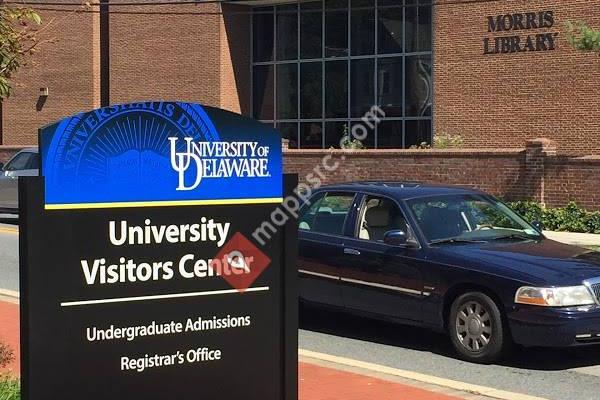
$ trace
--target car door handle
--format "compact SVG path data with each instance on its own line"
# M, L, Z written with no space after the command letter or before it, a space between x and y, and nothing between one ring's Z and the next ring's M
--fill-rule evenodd
M349 248L344 248L344 252L345 254L356 255L360 255L361 253L360 251L355 249Z

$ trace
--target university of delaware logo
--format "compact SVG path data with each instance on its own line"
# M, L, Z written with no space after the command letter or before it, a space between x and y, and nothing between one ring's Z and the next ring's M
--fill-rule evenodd
M187 191L196 189L204 178L269 178L271 175L268 168L269 164L269 146L260 146L258 142L236 142L208 141L194 142L193 138L187 137L183 139L183 146L178 146L180 139L176 137L169 137L170 147L170 158L172 169L178 173L177 191Z
M42 129L40 135L41 172L45 179L45 209L54 209L162 206L210 204L241 204L278 203L282 201L282 155L280 134L271 127L234 113L193 103L154 101L109 106L72 116Z
M187 146L187 151L178 153L176 147L178 138L174 137L169 138L171 155L170 153L171 164L172 168L178 173L178 185L176 189L177 191L185 190L190 190L194 189L199 185L202 178L202 166L200 157L196 154L190 151L190 144L192 140L191 138L186 138ZM189 187L185 187L185 173L190 168L192 160L196 167L196 176L193 184Z

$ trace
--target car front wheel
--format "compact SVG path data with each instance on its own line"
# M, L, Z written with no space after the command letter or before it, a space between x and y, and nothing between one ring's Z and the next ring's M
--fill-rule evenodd
M500 358L508 348L511 339L497 304L486 294L479 292L469 292L460 296L453 302L448 323L448 330L454 347L462 358L468 361L479 363L490 363Z

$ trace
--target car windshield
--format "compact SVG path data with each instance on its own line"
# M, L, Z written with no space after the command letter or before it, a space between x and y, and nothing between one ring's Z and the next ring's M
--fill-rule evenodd
M476 241L487 241L504 239L527 240L541 238L540 233L508 207L501 202L490 196L475 194L459 195L448 195L417 198L408 201L409 206L414 214L418 224L429 243Z

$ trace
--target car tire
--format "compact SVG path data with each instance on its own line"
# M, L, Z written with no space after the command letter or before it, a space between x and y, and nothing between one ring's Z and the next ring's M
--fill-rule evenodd
M494 300L484 293L478 292L468 292L458 297L452 304L448 324L448 330L453 346L463 360L485 364L494 362L503 356L509 348L512 342L507 325L500 310Z

